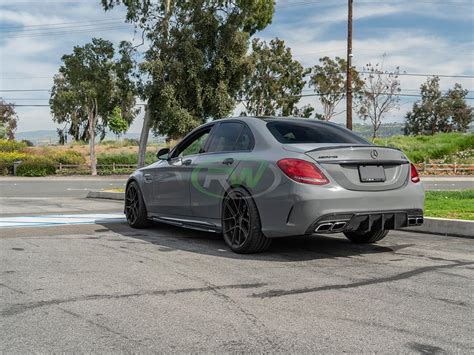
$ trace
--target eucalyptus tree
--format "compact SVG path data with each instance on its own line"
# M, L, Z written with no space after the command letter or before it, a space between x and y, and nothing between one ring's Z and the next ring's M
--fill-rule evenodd
M149 128L171 139L180 137L192 128L207 120L225 117L232 111L244 79L250 73L250 64L247 58L247 53L250 36L267 26L271 21L274 9L274 1L262 0L159 0L155 1L143 0L101 0L105 10L109 10L118 5L124 5L127 11L126 21L134 23L142 32L142 38L147 41L148 46L144 54L144 61L141 66L143 78L141 88L141 97L148 102L140 141L139 158L139 165L143 165Z
M250 56L251 74L247 78L241 91L241 98L246 110L245 114L250 115L264 116L275 115L289 116L300 113L296 106L300 100L302 91L305 85L304 77L308 72L297 60L293 58L290 48L285 45L284 41L278 38L273 39L268 43L257 38L252 41L252 52Z
M309 86L314 87L314 91L318 96L323 109L323 114L318 117L326 121L333 119L337 114L336 109L340 102L344 100L346 95L346 73L347 63L345 59L338 57L333 58L327 57L319 58L319 64L314 66L311 70ZM352 76L353 92L357 95L360 91L364 83L360 78L358 72L354 66L352 69Z
M467 104L465 99L470 91L464 89L459 83L456 83L452 89L443 94L440 88L440 81L439 77L435 76L427 79L427 81L420 86L420 91L421 99L413 104L412 110L406 114L405 134L429 134L433 135L439 132L449 132L454 131L465 132L470 124L473 120L473 108Z
M54 78L54 82L50 99L50 105L53 118L56 122L66 124L75 138L79 137L89 142L89 147L92 175L97 175L95 151L95 144L97 132L104 138L108 123L108 118L112 116L114 108L119 107L125 120L130 123L136 114L135 105L136 90L131 77L133 66L130 50L130 44L122 42L117 55L111 42L101 39L94 38L91 42L81 46L75 46L72 53L62 56L62 64Z
M129 126L128 122L124 119L120 107L116 107L112 112L112 113L108 120L108 126L111 132L112 132L116 135L117 139L128 130Z
M381 65L368 63L361 77L363 81L360 93L358 107L357 111L360 117L364 120L370 120L372 127L372 138L375 139L379 128L384 118L391 110L399 108L399 103L400 99L399 95L400 91L399 68L392 72L385 71Z
M8 102L1 98L0 99L0 126L2 132L3 132L2 136L4 136L11 140L15 139L15 131L17 127L18 121L18 116L14 104Z
M466 132L469 126L474 120L474 111L473 107L468 104L466 100L469 93L469 90L463 88L461 84L456 83L453 88L448 90L445 96L448 102L450 116L451 118L451 130L461 132Z

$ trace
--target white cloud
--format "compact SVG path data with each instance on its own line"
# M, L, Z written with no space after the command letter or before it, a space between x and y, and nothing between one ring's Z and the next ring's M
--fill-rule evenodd
M354 21L371 18L380 17L398 14L410 14L442 19L455 19L459 21L471 21L474 17L473 5L472 1L444 2L427 2L406 0L377 2L370 0L366 2L362 1L354 2L353 9L353 17ZM333 1L326 11L318 12L310 21L315 24L333 24L347 21L347 4L344 2Z
M404 7L395 5L385 4L377 4L377 6L371 5L361 4L354 7L353 12L353 17L354 21L367 18L374 17L380 17L403 12L406 11ZM329 10L315 16L311 22L315 24L332 24L342 22L346 22L348 17L347 12L347 6L340 6Z
M18 25L26 26L30 26L45 25L53 23L60 23L65 22L63 17L55 16L39 16L33 13L22 11L15 11L4 9L2 9L0 13L0 22L12 22Z

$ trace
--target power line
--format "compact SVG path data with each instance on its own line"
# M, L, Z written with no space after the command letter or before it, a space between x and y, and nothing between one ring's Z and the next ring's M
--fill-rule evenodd
M37 104L28 104L10 105L0 104L0 107L10 106L19 107L48 107L51 105Z
M122 21L114 20L107 20L100 23L87 23L75 25L69 25L54 27L39 28L13 29L8 29L4 30L0 28L0 33L10 33L27 34L46 33L52 31L66 30L75 29L86 29L90 27L99 27L108 26L114 24L126 24Z
M91 20L76 21L57 23L44 24L32 25L23 25L11 26L5 27L8 31L3 31L3 27L0 27L0 32L9 32L9 29L12 29L17 28L21 30L28 29L33 28L31 29L36 29L41 30L47 27L58 26L68 25L72 24L89 23L99 23L112 21L116 21L120 20L123 21L125 20L122 18L116 18Z
M401 97L414 97L418 98L422 97L421 95L417 94L405 94L401 93L389 94L381 93L377 93L375 94L382 95L391 95ZM50 107L50 105L46 104L12 104L12 106L17 107ZM321 94L315 93L311 93L313 94L308 94L294 95L290 97L294 97L303 98L306 97L312 97L321 96ZM245 99L235 100L238 102L248 101L249 99L247 98ZM463 99L468 100L474 100L474 97L466 97ZM147 104L143 103L137 103L136 106L144 106ZM0 106L9 106L11 105L5 104L0 104Z
M19 107L50 107L50 105L42 104L18 104L20 105L12 104L13 105L7 104L0 104L0 107L10 106ZM137 106L144 106L147 104L143 103L138 103L134 105Z
M122 29L126 29L128 28L126 24L117 25L112 25L87 29L68 30L53 32L41 32L29 34L30 33L24 34L20 34L5 36L2 38L30 38L46 36L57 36L74 34L79 33L86 33L109 30Z
M0 92L49 92L52 90L48 89L8 89L4 90L0 89Z
M49 98L1 98L5 101L49 101Z
M325 1L317 0L315 1L304 1L288 4L276 5L276 8L279 9L289 8L310 5L318 5L329 6L334 5L341 6L345 5L344 0L339 1L329 0ZM442 5L445 6L472 6L472 4L467 2L459 1L447 1L441 0L437 1L433 0L417 0L416 4ZM359 1L360 4L380 4L381 1L369 0L367 1ZM389 1L385 0L383 4L396 4L400 1Z
M474 75L458 75L438 74L432 74L414 73L410 73L400 72L402 73L397 73L396 75L400 76L404 76L425 77L434 77L434 76L446 78L470 78L470 79L474 78ZM358 73L370 74L370 72L365 71L361 71ZM379 73L383 75L388 75L392 73L388 72L386 73ZM378 73L374 73L375 75L380 74Z
M51 28L43 29L39 30L35 29L24 30L0 31L0 34L5 34L4 37L9 38L20 36L23 37L23 36L46 35L50 34L74 31L81 30L94 30L108 27L113 26L128 26L121 21L112 21L107 23L97 24L93 24L74 26L70 26Z

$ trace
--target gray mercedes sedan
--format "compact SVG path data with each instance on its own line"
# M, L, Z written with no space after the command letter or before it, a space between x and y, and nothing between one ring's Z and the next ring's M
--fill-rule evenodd
M258 117L240 117L217 120L203 125L190 132L174 149L163 148L157 153L158 161L133 173L126 184L125 214L129 225L135 228L145 228L153 221L222 234L224 240L233 251L239 253L262 252L270 246L271 238L328 233L343 233L351 241L357 243L374 243L384 238L390 229L423 224L424 190L415 167L399 149L375 146L348 130L335 124L307 119Z

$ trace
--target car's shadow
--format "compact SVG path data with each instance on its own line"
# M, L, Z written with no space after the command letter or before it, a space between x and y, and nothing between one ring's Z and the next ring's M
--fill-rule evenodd
M392 253L409 245L384 246L378 245L359 245L351 243L341 234L330 236L319 235L291 237L274 239L270 249L263 253L242 255L231 252L220 234L204 232L161 224L156 224L146 229L133 229L124 223L115 223L107 224L99 224L108 230L130 239L128 243L136 243L136 240L153 244L160 252L172 252L178 250L206 255L228 258L276 261L286 262L341 257L348 257L378 253ZM95 232L106 231L99 229Z

